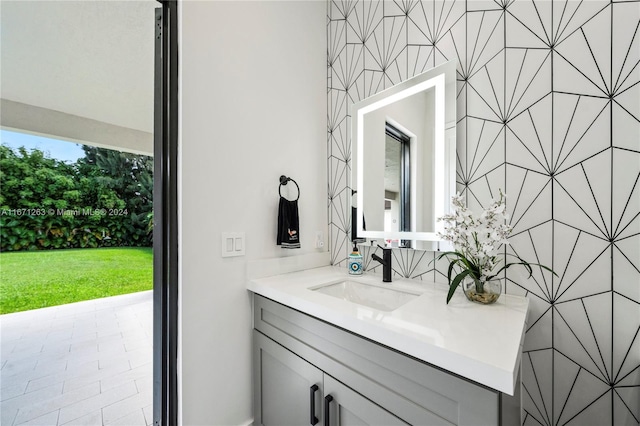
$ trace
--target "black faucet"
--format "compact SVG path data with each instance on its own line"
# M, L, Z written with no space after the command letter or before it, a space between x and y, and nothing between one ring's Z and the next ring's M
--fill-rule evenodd
M379 246L383 251L383 257L381 258L377 255L375 253L371 255L372 259L373 259L379 262L383 265L383 282L392 282L392 257L391 248L384 248Z

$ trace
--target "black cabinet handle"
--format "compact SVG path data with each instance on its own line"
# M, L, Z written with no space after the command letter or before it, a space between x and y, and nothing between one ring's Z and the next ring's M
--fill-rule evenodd
M311 426L313 426L317 424L318 423L318 419L315 415L315 392L319 389L317 384L315 384L310 387L310 422Z
M331 395L327 395L326 397L325 395L324 414L324 426L330 426L330 404L333 400L333 398Z

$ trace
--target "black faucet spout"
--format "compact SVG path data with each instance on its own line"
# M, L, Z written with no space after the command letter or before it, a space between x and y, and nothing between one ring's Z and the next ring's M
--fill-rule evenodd
M377 255L375 253L371 255L372 259L377 261L382 264L383 268L383 282L392 282L391 274L392 270L391 249L389 248L383 248L383 257L381 258Z

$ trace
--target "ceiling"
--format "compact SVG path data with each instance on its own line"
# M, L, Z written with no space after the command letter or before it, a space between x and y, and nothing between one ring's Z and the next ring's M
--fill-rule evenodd
M0 98L62 112L144 132L153 132L154 10L159 4L154 0L117 1L113 0L87 1L13 1L1 0L0 5Z

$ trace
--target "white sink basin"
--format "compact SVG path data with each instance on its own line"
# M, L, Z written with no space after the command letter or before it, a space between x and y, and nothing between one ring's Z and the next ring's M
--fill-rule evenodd
M382 311L392 311L420 296L420 293L391 287L391 284L386 284L380 285L348 280L345 280L321 285L310 289L311 290L354 303L370 307Z

